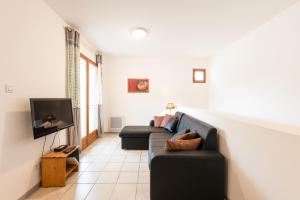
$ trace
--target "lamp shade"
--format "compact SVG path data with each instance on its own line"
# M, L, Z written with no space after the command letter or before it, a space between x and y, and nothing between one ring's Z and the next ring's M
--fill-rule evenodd
M175 109L175 107L174 103L168 103L166 107L166 109Z

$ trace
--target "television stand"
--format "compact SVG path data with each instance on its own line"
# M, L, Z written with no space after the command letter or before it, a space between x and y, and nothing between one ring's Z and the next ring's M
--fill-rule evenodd
M43 156L42 157L42 187L62 187L66 185L66 180L69 175L73 172L77 172L79 169L79 165L71 165L67 164L67 158L72 157L76 158L76 159L79 163L79 146L76 146L73 150L68 153L58 152L50 152Z

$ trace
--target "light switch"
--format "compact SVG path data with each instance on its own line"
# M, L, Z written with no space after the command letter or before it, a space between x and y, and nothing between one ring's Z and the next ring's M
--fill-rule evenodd
M5 92L8 93L13 93L14 91L14 87L11 85L6 84L5 87Z

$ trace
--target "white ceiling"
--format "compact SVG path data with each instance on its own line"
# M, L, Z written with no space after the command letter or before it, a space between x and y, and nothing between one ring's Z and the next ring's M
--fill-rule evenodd
M268 20L298 0L46 0L47 3L69 24L79 29L84 36L100 50L104 52L115 54L143 56L210 56L221 50ZM130 35L129 30L135 27L144 27L149 31L149 35L143 40L134 40Z

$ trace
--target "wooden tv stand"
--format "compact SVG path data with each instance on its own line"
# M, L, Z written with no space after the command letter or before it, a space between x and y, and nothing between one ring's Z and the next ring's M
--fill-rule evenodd
M76 165L68 165L66 161L67 161L67 158L72 157L76 158L79 163L79 146L76 146L76 148L67 154L62 152L50 152L43 156L42 157L42 187L61 187L66 185L66 178L73 172L77 172L80 166Z

